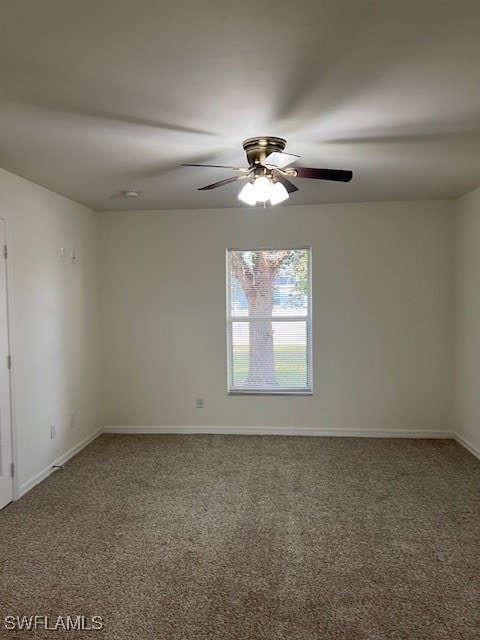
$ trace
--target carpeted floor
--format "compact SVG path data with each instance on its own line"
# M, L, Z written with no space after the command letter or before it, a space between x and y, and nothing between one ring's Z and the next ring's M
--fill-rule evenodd
M120 640L401 640L479 640L480 632L480 462L452 441L245 436L103 436L19 501L0 512L0 637L35 638L75 637ZM106 626L102 632L7 631L2 620L7 615L49 615L51 626L58 616L101 616Z

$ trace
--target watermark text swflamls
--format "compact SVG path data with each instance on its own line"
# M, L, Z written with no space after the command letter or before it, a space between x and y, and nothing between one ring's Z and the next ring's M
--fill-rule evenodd
M4 629L14 631L35 631L40 629L51 631L81 631L102 630L105 626L103 618L97 615L90 617L80 615L76 616L68 615L64 616L38 615L25 615L21 616L7 615L4 619Z

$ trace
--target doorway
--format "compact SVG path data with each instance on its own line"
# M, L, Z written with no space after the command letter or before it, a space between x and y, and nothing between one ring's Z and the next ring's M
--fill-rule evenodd
M1 249L0 266L0 509L13 500L13 472L12 449L11 410L10 397L10 371L11 363L9 345L8 320L7 275L7 249L5 220L0 218L0 245Z

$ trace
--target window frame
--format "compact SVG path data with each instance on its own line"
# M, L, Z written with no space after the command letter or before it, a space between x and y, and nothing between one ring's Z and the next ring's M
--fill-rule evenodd
M270 247L242 248L230 247L226 249L226 336L227 358L227 394L233 396L244 395L267 396L313 396L313 347L312 320L313 316L312 291L312 246L271 246ZM301 388L285 387L277 389L245 389L233 387L233 333L232 328L234 322L243 322L250 323L252 319L248 320L248 316L239 319L231 315L231 284L230 261L229 257L231 252L283 251L281 250L296 251L300 250L307 251L308 261L308 287L307 316L294 316L293 321L305 321L306 329L306 351L307 385ZM273 316L273 322L292 321L292 316Z

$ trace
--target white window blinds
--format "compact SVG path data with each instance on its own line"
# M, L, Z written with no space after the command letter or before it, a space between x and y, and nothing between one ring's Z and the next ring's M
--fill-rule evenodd
M230 393L307 394L312 392L310 248L297 249L227 250L227 325L228 347L228 389Z

